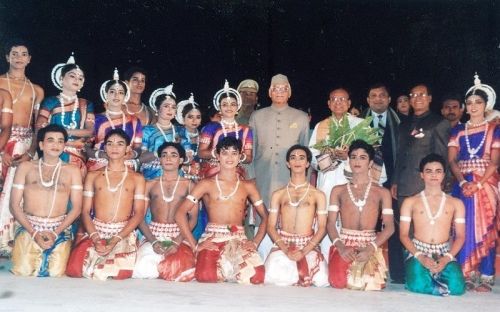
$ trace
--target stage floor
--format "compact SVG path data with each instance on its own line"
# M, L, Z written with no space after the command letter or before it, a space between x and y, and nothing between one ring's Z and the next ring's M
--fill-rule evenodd
M328 288L313 288L262 286L250 286L234 284L204 284L195 282L185 283L166 282L161 280L130 280L100 282L85 279L59 278L31 278L15 277L8 270L8 263L0 258L0 311L96 311L117 312L134 311L201 311L205 312L214 311L285 311L289 312L298 311L395 311L400 312L421 311L450 311L454 312L479 310L486 311L496 311L500 305L500 286L496 285L492 293L479 293L471 292L459 297L437 297L410 293L401 285L388 284L387 288L380 292L367 292L343 290Z

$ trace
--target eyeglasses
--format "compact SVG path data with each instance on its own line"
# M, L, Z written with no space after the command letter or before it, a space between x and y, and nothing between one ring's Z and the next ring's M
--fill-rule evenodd
M347 97L331 97L329 100L333 102L345 102L349 100Z
M277 86L271 88L272 93L273 92L280 93L288 92L289 91L289 87L285 86L286 87L275 87Z
M413 98L422 97L426 97L430 96L430 94L424 93L411 93L410 92L409 97Z

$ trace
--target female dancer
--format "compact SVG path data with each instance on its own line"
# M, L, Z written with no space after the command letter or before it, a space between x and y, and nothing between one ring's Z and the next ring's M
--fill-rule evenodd
M157 153L159 147L165 142L175 142L180 143L186 150L189 146L184 133L184 129L173 124L172 121L175 117L177 107L175 94L172 91L173 84L170 84L169 86L155 90L151 95L149 101L150 106L158 115L158 121L153 125L145 126L143 130L143 138L142 147L144 155L141 158L142 165L141 169L146 180L150 180L162 175L162 170Z
M45 98L41 104L36 123L36 129L40 129L48 124L55 124L63 126L68 133L69 137L63 152L60 157L64 161L79 167L84 178L87 169L86 164L85 144L89 142L93 134L93 129L95 121L94 110L94 104L85 99L79 98L77 94L84 85L85 78L83 70L76 63L72 54L66 63L57 64L53 69L51 76L54 86L61 91L58 96L52 96Z
M239 163L248 164L252 162L252 147L253 139L252 130L248 127L244 125L240 125L235 121L235 117L242 104L241 97L236 89L230 88L226 79L224 87L215 94L213 101L214 107L221 112L222 117L220 122L209 122L202 130L199 148L198 155L202 160L200 177L211 177L218 173L220 169L215 157L215 147L220 139L227 136L232 136L242 141L242 152L243 156ZM240 165L237 170L242 177L246 176L244 168Z
M123 81L119 80L118 69L114 70L113 80L106 81L101 85L100 94L106 109L104 113L96 115L94 129L94 139L95 141L93 150L86 150L89 157L87 164L88 171L93 171L105 167L108 162L105 154L103 150L105 136L111 129L122 128L131 139L130 148L127 152L125 163L132 169L137 171L139 167L138 157L140 156L142 139L142 126L140 120L134 116L124 113L122 109L129 97L130 93L128 87Z
M466 111L470 118L466 124L458 124L452 131L449 144L449 159L450 167L458 182L453 191L453 195L461 199L464 203L466 210L465 220L458 220L454 222L466 222L466 238L464 246L457 257L466 278L466 283L469 290L475 289L482 292L491 291L495 273L495 256L496 242L498 235L495 219L498 207L498 176L497 169L499 161L500 147L500 128L493 123L488 123L485 119L485 111L493 109L496 96L494 90L487 85L481 83L476 73L475 78L475 85L469 89L466 95Z

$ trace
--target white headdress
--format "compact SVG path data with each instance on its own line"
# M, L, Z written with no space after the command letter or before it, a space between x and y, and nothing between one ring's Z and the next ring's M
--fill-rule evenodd
M496 100L496 94L494 90L491 86L484 84L482 84L477 73L477 71L474 76L474 85L470 88L467 90L466 95L470 92L474 92L477 90L481 90L486 93L487 97L488 97L486 105L485 111L490 111L494 109L494 107Z
M149 105L153 111L157 112L158 111L155 105L156 100L159 96L164 95L166 95L170 97L175 100L176 100L176 95L172 92L173 87L173 83L171 83L171 84L163 88L159 88L153 91L149 99Z
M62 90L62 74L61 76L62 68L66 65L71 64L75 64L74 52L72 52L66 63L60 63L54 66L51 72L51 79L53 84L57 89ZM76 64L77 69L80 71L82 70Z
M228 94L233 94L236 98L238 106L238 112L242 105L242 101L241 96L237 90L233 88L230 88L227 80L226 78L223 89L219 90L214 96L213 100L213 104L216 110L220 111L219 101L222 96L228 97L230 95Z
M106 102L106 89L105 91L106 85L111 81L115 81L117 84L119 80L119 74L117 68L115 68L114 71L112 80L108 80L104 82L101 86L100 91L100 95L103 102ZM125 99L123 100L127 103L130 98L130 89L128 85L124 82L122 81L126 88Z
M180 102L177 104L176 119L179 124L183 125L184 123L184 119L182 115L182 111L183 111L185 106L189 104L191 104L197 109L199 109L199 107L198 103L195 102L194 99L193 93L192 92L188 100L184 100Z

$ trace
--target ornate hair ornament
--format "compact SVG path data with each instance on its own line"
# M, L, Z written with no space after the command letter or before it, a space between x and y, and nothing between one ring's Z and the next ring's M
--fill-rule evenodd
M238 111L239 111L242 105L242 101L241 96L237 90L233 88L230 88L227 80L226 78L223 89L219 90L214 96L213 100L213 104L216 110L220 112L220 101L221 97L229 97L232 93L236 98L238 106Z
M494 109L494 107L496 100L496 94L494 90L491 86L484 84L482 84L477 73L477 71L474 76L474 85L470 88L467 90L466 94L467 94L472 91L474 95L475 90L481 90L487 94L488 98L486 105L485 111L490 111Z
M60 63L54 66L51 72L51 79L53 84L57 89L62 90L62 68L66 65L71 64L75 64L74 52L72 52L66 63ZM76 65L77 70L79 70L83 75L83 73L80 68Z
M188 100L184 100L178 103L177 106L176 117L175 117L178 123L182 125L184 124L184 119L182 115L182 111L183 111L185 106L189 104L192 104L194 107L195 108L199 110L199 104L194 101L194 97L192 92Z
M155 103L158 97L164 95L168 96L174 100L176 100L176 95L172 92L173 87L173 83L171 83L171 84L163 88L159 88L153 91L149 99L149 105L153 111L158 112L157 107L156 109Z
M103 102L106 102L106 89L105 91L106 85L111 81L115 81L117 84L119 80L119 74L117 68L115 68L113 74L113 78L114 79L105 81L101 86L100 91L100 95ZM122 81L126 88L126 90L124 102L128 102L128 101L130 98L130 89L128 85L124 82Z

